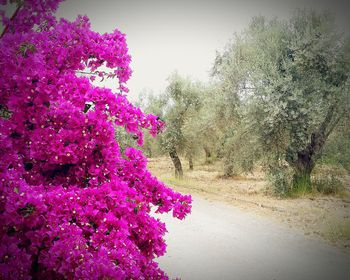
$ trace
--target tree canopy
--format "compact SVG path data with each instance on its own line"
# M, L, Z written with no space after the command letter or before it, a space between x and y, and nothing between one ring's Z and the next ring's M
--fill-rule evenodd
M349 40L337 33L332 17L328 14L318 14L308 11L297 11L289 21L284 21L276 19L269 21L262 17L254 18L249 26L243 33L236 37L234 42L228 45L225 51L217 56L213 72L224 84L228 84L233 91L227 93L238 97L237 105L244 108L243 118L249 120L250 126L250 132L257 135L261 146L268 156L268 161L270 165L287 163L293 170L293 187L297 188L301 185L307 188L311 187L310 174L321 155L326 141L337 125L348 112L349 104Z
M170 81L168 89L158 100L167 100L164 118L167 123L167 131L162 139L174 144L177 152L185 157L200 155L203 150L207 162L217 159L222 159L224 164L223 174L229 176L252 171L256 165L262 166L274 184L277 191L284 194L297 189L311 190L311 174L317 162L333 161L341 162L344 167L349 165L345 155L349 143L346 139L350 107L349 79L350 63L350 39L343 34L338 33L332 16L327 13L320 14L306 10L296 10L289 20L269 19L262 16L253 18L247 28L239 34L235 35L222 52L217 53L212 69L213 80L208 84L203 84L196 90L189 90L191 82L174 75Z

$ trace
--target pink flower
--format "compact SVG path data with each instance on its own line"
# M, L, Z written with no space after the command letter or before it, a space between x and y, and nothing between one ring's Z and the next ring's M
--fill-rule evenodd
M129 56L124 34L117 30L109 34L99 34L91 30L88 18L79 16L73 23L62 18L58 23L54 16L60 0L26 0L12 21L0 14L8 28L0 40L0 102L1 106L0 129L0 241L0 279L99 279L103 278L120 279L167 279L165 273L160 270L154 258L165 253L166 245L163 237L166 231L165 225L150 216L151 205L155 205L159 213L172 211L174 216L182 220L191 210L191 198L175 192L153 177L147 169L147 162L142 152L134 148L127 148L123 154L115 138L114 126L121 126L133 135L138 144L142 146L143 136L142 129L147 129L154 136L163 130L164 124L156 116L147 115L129 102L124 94L127 90L126 83L131 75ZM108 89L93 86L88 78L76 75L81 70L101 73L101 65L107 66L120 85L118 94Z

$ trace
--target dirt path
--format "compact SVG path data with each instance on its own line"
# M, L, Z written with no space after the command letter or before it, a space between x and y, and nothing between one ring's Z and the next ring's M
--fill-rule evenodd
M346 254L335 247L327 245L323 240L313 237L307 237L300 231L289 228L284 225L270 219L244 212L240 209L229 205L217 202L211 202L194 195L193 210L191 215L183 221L179 221L168 215L160 215L159 218L166 223L169 232L166 237L168 247L168 251L166 255L158 259L161 267L172 277L180 277L184 280L189 279L193 280L220 279L241 279L278 280L341 279L350 280L350 255Z
M224 202L256 217L267 218L279 224L296 229L304 233L308 237L312 236L316 238L321 238L330 244L338 246L342 250L347 251L350 255L350 177L346 185L347 193L342 196L328 196L313 194L295 199L281 199L266 192L267 183L262 172L257 170L252 174L230 178L222 178L220 171L222 167L219 162L209 165L196 165L195 170L191 171L185 170L184 178L180 180L173 178L173 167L170 159L164 157L149 160L149 167L153 174L170 186L176 190L183 193L187 193L217 202Z

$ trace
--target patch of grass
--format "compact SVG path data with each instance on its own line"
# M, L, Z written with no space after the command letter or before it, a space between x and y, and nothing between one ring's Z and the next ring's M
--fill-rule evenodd
M196 188L196 183L189 179L184 177L184 178L166 177L162 177L160 178L165 184L169 185L182 187L191 188Z
M324 178L313 180L311 189L308 184L300 184L296 187L291 188L288 192L287 196L292 198L296 198L311 197L319 195L331 195L336 196L343 197L345 193L345 189L343 184L338 178L334 177L326 179Z
M292 198L300 198L312 196L316 194L314 190L307 184L298 184L298 186L290 189L287 195L288 196Z
M308 179L302 180L304 179L299 180L297 185L289 189L287 195L293 198L314 196L319 194L324 195L330 195L343 196L345 189L343 182L339 179L338 175L331 172L327 172L325 173L318 174L312 177L311 183L310 187L310 181L306 180Z
M307 197L315 193L312 187L311 182L310 175L308 174L296 176L298 175L294 174L290 190L289 188L288 196L289 196L293 198L300 197Z

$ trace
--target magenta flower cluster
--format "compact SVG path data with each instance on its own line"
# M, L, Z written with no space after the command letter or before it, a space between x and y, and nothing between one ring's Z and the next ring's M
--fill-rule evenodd
M0 14L6 29L0 40L0 153L1 157L0 168L0 279L168 279L153 259L164 254L166 249L164 237L166 231L165 224L150 215L152 206L160 213L172 211L174 217L182 219L191 211L191 197L176 193L152 176L146 167L147 161L142 152L134 148L127 148L123 153L115 139L115 126L123 126L141 146L144 128L154 136L164 128L164 124L153 115L146 115L128 101L125 95L127 81L131 75L130 60L124 34L117 30L110 34L99 34L92 31L87 17L78 17L73 23L63 19L57 21L53 15L60 1L54 0L27 0L18 2L20 6L14 18L7 18L3 10ZM109 89L93 86L89 80L95 76L104 76L101 66L109 68L119 85L120 93L114 93ZM89 78L78 74L78 70L94 74ZM1 0L1 4L7 4L7 0Z

